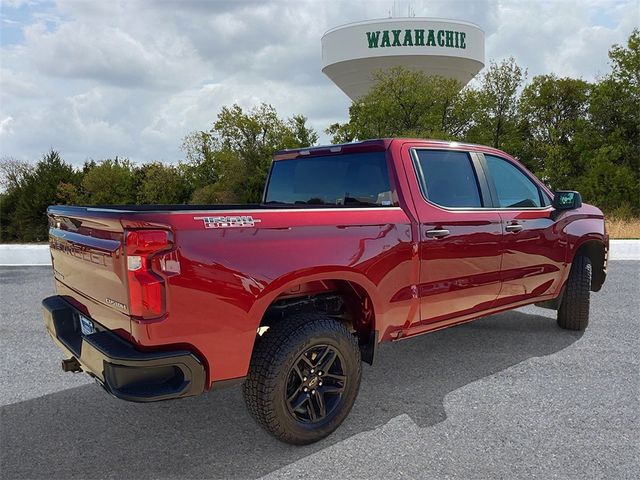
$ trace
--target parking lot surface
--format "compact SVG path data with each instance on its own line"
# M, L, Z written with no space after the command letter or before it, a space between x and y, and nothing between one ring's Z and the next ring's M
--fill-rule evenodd
M381 346L374 367L365 366L360 394L353 410L341 428L330 437L312 446L294 447L277 442L261 430L246 413L239 388L214 391L198 397L152 404L131 404L110 397L84 374L63 373L58 365L61 355L42 327L39 300L53 293L50 267L0 267L0 345L3 359L0 369L0 477L9 479L70 478L164 479L173 478L444 478L640 478L639 391L640 387L640 262L612 262L603 292L592 295L591 326L584 334L558 329L553 311L527 307L428 335Z

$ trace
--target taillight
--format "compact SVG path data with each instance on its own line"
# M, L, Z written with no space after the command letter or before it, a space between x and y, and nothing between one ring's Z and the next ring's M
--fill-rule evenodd
M164 303L164 279L153 272L151 263L153 255L170 247L171 243L168 231L160 230L133 230L126 233L126 251L129 295L129 310L131 315L145 319L158 317L164 314L165 310Z

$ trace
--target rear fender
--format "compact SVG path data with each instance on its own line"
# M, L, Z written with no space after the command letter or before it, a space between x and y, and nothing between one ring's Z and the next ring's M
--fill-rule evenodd
M257 331L269 307L277 300L344 290L341 286L348 282L361 292L355 292L366 296L365 302L370 302L369 308L370 320L367 320L366 333L362 331L361 340L364 345L362 358L372 363L375 345L369 345L372 341L377 344L378 338L377 331L378 313L382 312L384 305L376 287L367 277L355 271L347 269L327 269L323 272L311 274L304 272L294 272L272 282L261 294L254 304L249 316L254 320ZM360 329L358 325L353 325L356 330ZM370 354L370 358L363 358Z

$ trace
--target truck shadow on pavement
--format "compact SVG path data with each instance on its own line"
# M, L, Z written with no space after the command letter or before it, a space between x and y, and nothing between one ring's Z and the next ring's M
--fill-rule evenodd
M114 399L95 385L86 385L3 407L1 411L0 468L2 478L143 478L186 477L245 478L261 476L359 433L373 429L402 414L408 414L421 428L433 425L446 419L443 403L447 394L474 381L493 375L530 358L553 354L577 341L582 334L559 329L553 318L513 311L481 319L469 324L381 347L374 367L365 367L360 395L351 414L337 432L321 442L305 447L293 447L274 440L257 426L246 412L239 387L216 391L194 398L151 404L133 404Z

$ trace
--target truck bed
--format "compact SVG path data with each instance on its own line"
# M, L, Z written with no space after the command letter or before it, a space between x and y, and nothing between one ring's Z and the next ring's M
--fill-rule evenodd
M273 302L281 289L290 283L313 282L316 269L323 265L335 265L346 278L369 278L368 283L379 285L384 293L374 298L381 319L393 310L393 317L404 317L411 299L391 302L393 295L411 281L412 237L410 221L402 209L396 206L357 208L338 206L331 208L313 205L245 205L183 205L98 207L94 206L54 206L49 208L52 255L57 292L103 326L142 348L168 348L167 339L175 346L185 346L216 362L216 367L209 366L209 381L239 377L245 374L257 326L263 314L262 307ZM131 313L127 291L126 232L148 230L170 231L172 248L153 258L153 273L162 276L165 288L166 314L161 321L137 319ZM287 277L296 272L308 280ZM217 224L227 221L232 225Z

